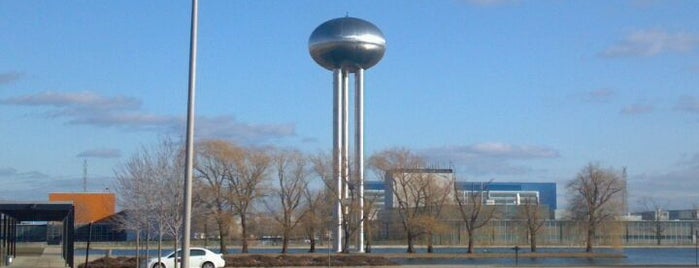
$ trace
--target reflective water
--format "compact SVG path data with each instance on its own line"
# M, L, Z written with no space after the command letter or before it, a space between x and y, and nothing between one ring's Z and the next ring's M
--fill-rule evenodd
M697 265L699 259L696 248L628 248L623 250L603 249L596 249L595 252L602 253L616 253L623 254L627 258L521 258L517 259L519 265L543 266L586 265L592 266L613 265ZM434 258L436 259L396 259L398 263L406 265L506 265L515 265L515 258L446 259ZM371 254L399 254L405 252L405 248L374 248ZM541 248L537 251L541 253L570 252L580 252L584 250L577 248ZM435 254L465 254L466 248L437 248ZM489 248L487 249L477 249L477 253L513 253L511 248ZM255 248L250 250L250 254L260 254L279 253L279 248ZM135 256L135 250L111 250L111 256ZM307 249L299 248L289 249L289 254L298 254L307 253ZM105 250L90 250L90 256L107 255ZM240 248L230 249L228 254L240 254ZM85 250L76 250L76 255L85 255ZM153 256L157 255L157 250L150 250L148 255ZM326 253L328 249L322 248L316 253ZM418 249L418 253L425 253L424 249ZM520 253L529 252L526 250L521 250ZM169 248L162 251L168 252ZM141 250L142 255L146 254Z

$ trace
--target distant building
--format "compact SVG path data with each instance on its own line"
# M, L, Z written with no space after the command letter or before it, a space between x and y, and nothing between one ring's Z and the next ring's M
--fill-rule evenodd
M116 214L116 197L114 193L49 193L49 201L53 202L58 201L68 201L73 203L75 207L75 221L76 225L80 225L98 221Z
M61 201L73 202L75 209L75 241L123 241L127 239L127 235L126 231L121 229L117 223L120 216L116 212L116 197L114 193L89 193L80 192L76 193L50 193L49 198L50 202ZM56 228L48 225L49 237L56 232L51 230Z
M556 195L556 183L514 182L470 182L456 181L455 186L464 196L470 192L477 192L484 197L483 201L486 205L509 206L516 206L524 204L527 201L533 201L547 208L549 212L549 217L553 218L554 212L557 208ZM369 181L365 182L365 197L369 205L376 210L386 210L397 207L396 201L397 197L394 192L395 182L394 176L400 173L402 177L407 173L413 173L416 178L429 178L441 183L447 183L454 180L454 174L452 169L443 169L426 168L422 169L405 169L388 172L383 181Z
M684 210L668 210L668 215L670 220L699 220L699 209L688 209Z
M533 201L547 208L552 216L557 208L556 195L556 183L526 182L456 182L456 187L465 193L470 192L481 192L484 197L484 202L488 205L517 206L524 204L528 201Z
M667 210L660 209L653 211L645 211L630 213L634 216L640 217L640 220L649 221L694 221L699 220L699 209L672 210Z

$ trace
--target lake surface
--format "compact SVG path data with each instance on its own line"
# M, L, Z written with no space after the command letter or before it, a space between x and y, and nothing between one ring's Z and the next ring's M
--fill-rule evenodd
M518 261L519 265L544 266L585 265L590 266L621 265L697 265L697 252L695 248L630 248L619 250L601 248L594 251L598 253L614 253L626 255L626 258L528 258L519 257ZM404 265L515 265L515 258L509 258L450 259L437 259L400 259L395 261ZM405 252L405 248L373 248L371 254L399 254ZM579 248L541 248L537 251L541 253L568 252L584 252ZM466 248L436 248L435 254L465 254ZM479 253L514 253L510 248L488 248L475 250ZM279 253L280 248L254 248L249 250L251 254L262 254ZM111 250L111 256L135 256L135 250ZM298 254L307 253L307 249L294 248L289 250L289 254ZM90 256L106 255L106 250L90 250ZM240 248L229 249L229 254L240 254ZM149 250L149 256L157 256L157 250ZM76 250L75 254L85 256L85 250ZM322 248L315 253L326 253L328 249ZM425 253L424 249L418 248L416 253ZM171 249L163 250L163 254L167 253ZM525 249L519 253L529 252ZM141 251L142 255L146 253Z

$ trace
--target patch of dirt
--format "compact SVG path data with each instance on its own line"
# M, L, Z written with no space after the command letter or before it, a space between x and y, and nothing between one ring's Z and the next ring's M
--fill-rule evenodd
M227 267L267 267L290 266L380 266L399 265L394 262L381 256L361 255L329 255L331 256L317 254L311 255L270 255L243 254L239 255L228 255L224 256Z
M89 263L88 268L131 268L136 267L136 257L103 257L90 262ZM85 263L78 265L78 268L85 268Z

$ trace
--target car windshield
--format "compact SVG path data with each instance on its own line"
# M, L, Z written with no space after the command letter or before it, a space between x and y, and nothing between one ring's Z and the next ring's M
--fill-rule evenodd
M162 256L165 256L165 258L173 258L175 254L175 251L170 251L166 254ZM177 253L180 254L178 249Z
M206 255L205 251L200 249L190 249L190 256L202 256ZM174 258L175 256L175 251L171 251L164 255L166 259L167 258ZM177 255L180 256L182 255L181 250L177 250Z

